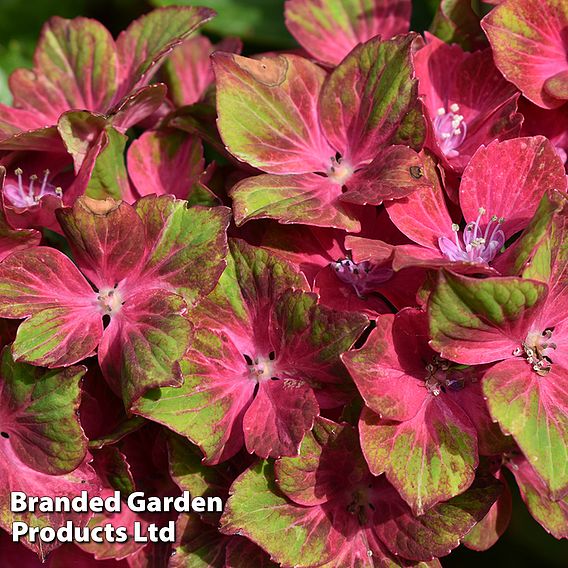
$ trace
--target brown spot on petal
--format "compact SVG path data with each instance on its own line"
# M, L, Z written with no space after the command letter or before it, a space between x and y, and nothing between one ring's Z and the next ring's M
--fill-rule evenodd
M265 56L257 59L253 59L242 57L235 57L235 60L240 67L251 75L254 79L263 84L272 87L282 84L286 78L288 69L288 63L287 58L280 56Z
M411 166L410 168L410 172L411 176L415 179L419 179L423 177L423 171L421 167L419 166Z
M117 209L123 201L117 201L110 197L108 197L103 200L94 199L87 196L82 196L77 201L79 205L89 212L96 215L104 216Z

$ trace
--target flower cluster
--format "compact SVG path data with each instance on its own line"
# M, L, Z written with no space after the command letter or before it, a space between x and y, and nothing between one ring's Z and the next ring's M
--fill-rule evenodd
M244 57L236 37L214 45L197 30L216 14L205 7L165 7L141 16L115 39L99 22L54 17L44 25L31 69L18 69L10 78L13 106L0 105L0 327L3 352L0 368L0 554L2 565L51 566L183 567L246 568L269 567L340 568L434 566L461 543L477 552L491 547L506 530L512 509L508 481L514 478L531 515L556 538L568 538L568 100L568 4L558 0L505 0L477 15L468 1L442 1L429 33L410 33L411 0L286 0L284 20L300 49ZM223 514L137 514L124 507L120 514L13 513L9 493L75 497L85 490L92 496L141 491L154 496L221 496L226 503ZM176 522L176 543L11 543L8 533L18 519L39 527L122 525Z

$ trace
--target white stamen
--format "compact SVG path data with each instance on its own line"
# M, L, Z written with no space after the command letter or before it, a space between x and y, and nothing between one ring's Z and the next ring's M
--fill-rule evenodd
M30 182L28 192L28 194L30 198L34 198L34 194L35 195L33 190L34 186L34 182L39 178L34 174L32 176L31 174L29 178Z

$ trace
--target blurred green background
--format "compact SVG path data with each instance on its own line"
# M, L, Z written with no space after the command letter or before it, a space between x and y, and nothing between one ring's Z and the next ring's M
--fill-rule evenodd
M0 0L0 101L9 104L11 99L7 84L7 79L11 71L18 67L30 67L34 48L42 23L51 16L72 17L82 15L100 20L115 36L135 18L158 5L181 4L196 4L210 6L218 11L219 16L206 27L207 33L216 38L227 35L238 35L244 40L248 52L291 47L296 44L283 24L283 0L203 0L199 1L161 0ZM513 480L509 477L514 497L513 517L508 531L493 549L483 553L475 553L461 547L441 561L445 568L509 567L522 568L564 568L568 566L568 545L566 541L559 542L549 535L531 518L520 499ZM421 31L428 28L438 5L438 0L415 0L412 22L412 30Z

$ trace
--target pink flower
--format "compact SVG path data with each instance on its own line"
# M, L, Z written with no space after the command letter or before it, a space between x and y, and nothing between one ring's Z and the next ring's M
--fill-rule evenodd
M555 0L504 0L483 19L482 24L492 46L496 64L506 79L516 85L527 98L542 108L553 109L562 106L568 99L568 40L567 36L568 22L568 11L564 2Z
M93 355L98 347L99 362L107 380L114 391L130 401L149 387L175 382L179 372L177 364L189 344L189 324L184 316L187 307L214 287L223 269L228 218L226 208L187 208L184 202L165 196L140 199L136 208L110 199L99 201L83 197L76 201L74 207L58 210L58 217L71 246L78 268L62 253L50 247L37 247L12 253L0 266L1 283L0 310L3 318L24 319L12 348L16 359L51 368L71 365ZM207 239L194 247L191 236L197 227L210 231ZM183 219L184 229L169 240L168 227L179 222ZM156 342L160 342L160 348L146 350ZM158 227L152 215L161 216ZM197 276L196 267L204 273Z
M367 318L361 314L341 312L318 304L316 295L308 291L306 280L281 259L241 241L230 241L231 258L216 290L192 312L196 345L189 350L181 366L185 379L181 387L150 392L135 404L134 412L165 425L199 445L209 465L230 459L245 446L248 452L264 457L295 456L321 409L338 407L352 397L353 390L338 356L353 345L368 323Z
M308 60L295 55L277 55L257 60L216 52L213 58L217 81L218 124L221 137L234 157L266 173L240 181L230 191L237 225L252 219L271 218L283 223L298 223L356 231L360 230L360 223L352 205L378 205L386 200L399 199L426 185L419 156L413 149L421 146L423 139L423 119L417 106L410 51L414 36L406 34L384 42L376 38L356 47L330 75ZM373 93L367 101L360 95L365 92Z
M325 65L336 66L358 45L378 36L387 39L409 31L412 3L408 0L376 0L354 3L344 0L332 3L324 0L287 0L285 4L286 27L302 47L313 57Z
M491 266L499 266L499 256L506 242L526 227L534 214L541 199L550 189L565 190L567 182L562 162L551 143L540 135L532 138L519 138L501 142L495 141L488 146L479 148L464 171L459 188L459 203L462 215L453 218L450 214L437 169L431 161L425 172L434 183L434 191L419 191L398 202L388 203L387 210L393 223L418 245L403 245L396 247L394 269L410 266L450 267L461 272L492 272Z
M425 313L412 308L406 308L394 315L379 316L376 326L363 348L346 353L342 357L366 404L359 423L361 446L370 469L376 476L383 472L416 514L422 514L437 503L448 499L462 492L472 483L478 463L478 453L492 455L503 450L500 431L494 426L484 401L479 382L480 369L459 366L441 358L429 347L428 321ZM431 475L436 463L440 465L440 473L435 476Z
M469 53L464 51L457 45L449 45L432 35L426 32L426 45L414 55L416 74L419 80L419 93L425 104L429 121L427 145L441 160L444 166L461 173L480 146L489 144L495 139L503 140L518 136L522 118L517 112L518 91L504 79L494 65L490 49Z
M26 130L35 130L55 125L63 113L70 110L86 110L110 116L114 126L124 131L158 108L165 96L165 87L147 86L158 65L171 48L179 43L189 34L213 16L214 12L206 8L170 7L156 10L136 20L114 41L109 32L97 21L81 17L69 20L54 16L44 25L34 56L34 69L17 69L9 79L15 108L0 105L0 132L5 138Z
M493 363L484 373L482 385L491 415L505 433L512 434L525 456L542 480L552 499L558 500L568 494L568 472L565 467L558 467L557 448L565 448L568 444L568 361L566 354L568 339L568 320L565 309L568 298L563 280L566 269L566 259L558 252L565 234L563 218L559 216L556 227L557 233L551 249L546 241L542 246L549 250L549 266L544 265L548 283L535 279L510 277L475 279L444 272L440 274L438 285L429 300L430 328L432 332L432 345L443 357L462 364L471 365ZM527 276L538 276L540 267L526 267ZM545 444L541 442L543 434L547 440Z

